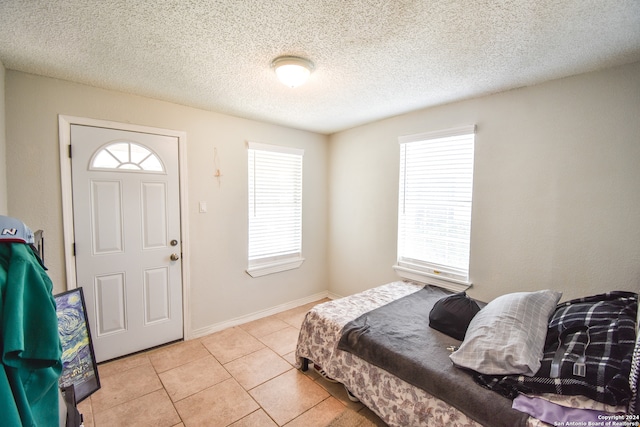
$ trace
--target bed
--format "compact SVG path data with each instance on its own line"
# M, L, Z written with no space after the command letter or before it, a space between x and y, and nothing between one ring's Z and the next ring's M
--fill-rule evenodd
M435 301L451 295L450 291L406 281L397 281L347 297L320 304L307 313L302 325L296 350L297 367L305 371L310 363L321 367L325 375L339 382L390 426L539 426L548 425L524 412L512 408L513 400L478 384L483 380L500 384L500 376L491 375L480 378L472 370L455 366L451 361L451 354L461 346L461 342L424 325L428 325L428 314ZM385 331L383 339L408 343L409 351L402 355L388 354L375 348L367 354L357 354L345 347L345 341L361 335L361 331L380 327ZM624 414L627 410L627 404L608 404L580 396L563 396L551 393L541 393L535 396L565 407L602 411L611 414ZM416 329L425 342L409 341L400 332L396 333L394 324L405 324L419 325ZM398 317L395 321L385 317L376 317L378 312L391 307ZM406 304L411 300L421 309L412 313ZM389 370L384 359L396 367ZM396 372L397 366L404 366L404 372ZM634 313L634 342L636 333Z

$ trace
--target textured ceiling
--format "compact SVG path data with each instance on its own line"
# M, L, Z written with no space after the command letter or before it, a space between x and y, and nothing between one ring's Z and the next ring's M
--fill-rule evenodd
M0 60L7 68L160 99L214 111L324 133L331 133L375 120L422 108L640 60L640 0L297 0L241 0L233 1L189 0L153 1L111 0L0 0ZM269 63L279 55L302 55L315 63L315 70L307 84L292 90L277 81Z

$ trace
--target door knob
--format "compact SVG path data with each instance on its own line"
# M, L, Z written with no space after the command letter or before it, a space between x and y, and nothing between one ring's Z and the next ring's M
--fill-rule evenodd
M170 258L172 261L176 261L180 258L178 254L174 253L175 254L171 254Z

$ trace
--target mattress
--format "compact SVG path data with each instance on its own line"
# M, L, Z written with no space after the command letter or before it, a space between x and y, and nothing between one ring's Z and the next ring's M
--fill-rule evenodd
M347 297L320 304L307 313L302 325L296 350L297 367L301 369L309 361L321 366L328 376L343 384L369 408L390 426L478 426L482 425L459 409L449 404L421 388L414 386L383 369L338 348L343 329L349 322L375 309L423 289L425 285L404 281L397 281ZM547 399L564 406L602 410L603 408L596 402L571 396L546 396ZM530 426L545 426L548 425L532 417L527 417L525 425ZM471 385L485 391L478 384ZM496 399L502 397L496 394Z

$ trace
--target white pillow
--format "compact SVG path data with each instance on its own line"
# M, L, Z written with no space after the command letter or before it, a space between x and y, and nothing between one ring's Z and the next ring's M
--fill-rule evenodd
M540 368L549 320L554 311L562 293L550 290L533 292L520 292L503 295L490 302L471 321L463 342L458 350L449 356L455 365L473 370L480 373L492 375L522 374L532 377Z

